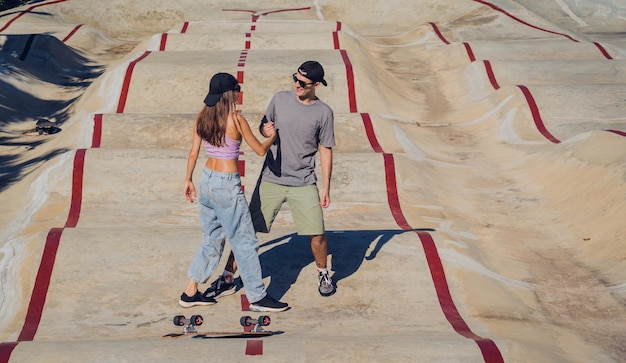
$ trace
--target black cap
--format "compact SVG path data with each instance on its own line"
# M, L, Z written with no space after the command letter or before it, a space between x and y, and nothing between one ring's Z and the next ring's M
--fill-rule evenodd
M316 61L306 61L298 68L298 72L303 76L307 78L313 82L319 82L326 86L327 86L327 82L324 79L324 70L321 64Z
M225 73L216 73L212 78L210 82L209 92L205 98L204 103L208 106L215 106L220 99L223 93L233 90L237 89L238 81L231 74Z

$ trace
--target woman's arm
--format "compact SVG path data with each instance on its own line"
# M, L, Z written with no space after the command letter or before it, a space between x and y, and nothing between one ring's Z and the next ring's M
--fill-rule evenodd
M185 197L188 201L193 202L197 195L192 179L194 170L199 154L202 139L197 132L196 125L194 123L192 144L189 153L186 172L184 192Z
M268 129L270 130L265 132L268 138L262 143L260 142L252 132L248 122L244 117L238 114L234 114L234 120L238 130L242 135L247 144L252 148L255 153L260 156L264 156L269 148L276 138L277 136L276 130L272 127Z

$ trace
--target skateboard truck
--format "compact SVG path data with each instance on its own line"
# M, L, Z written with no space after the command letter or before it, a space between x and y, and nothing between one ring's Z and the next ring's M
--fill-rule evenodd
M195 326L202 325L203 321L203 317L200 315L193 315L188 319L182 315L176 315L173 319L174 325L179 326L183 326L183 334L193 334L197 333Z
M244 327L249 327L253 325L255 326L249 331L254 332L264 332L263 328L261 327L270 325L271 320L269 316L263 315L257 319L253 319L253 318L249 316L245 316L241 317L240 322L240 324Z

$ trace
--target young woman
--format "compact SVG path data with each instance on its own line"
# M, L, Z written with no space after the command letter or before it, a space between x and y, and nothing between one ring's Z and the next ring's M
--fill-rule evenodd
M276 300L267 294L262 278L262 273L258 255L259 244L255 234L247 202L242 190L238 164L239 151L242 139L261 157L265 154L276 137L276 130L271 128L269 138L262 143L254 136L246 119L237 113L235 109L241 87L232 75L225 73L217 73L211 79L209 91L203 106L196 119L193 132L193 140L188 159L184 192L186 199L192 203L196 197L199 202L199 216L202 232L202 243L188 269L189 282L179 301L180 305L184 307L215 304L214 298L198 292L198 283L205 283L215 271L220 260L226 239L228 239L239 268L240 273L252 311L283 311L289 308L288 304ZM209 155L202 173L197 192L192 180L193 173L202 144Z

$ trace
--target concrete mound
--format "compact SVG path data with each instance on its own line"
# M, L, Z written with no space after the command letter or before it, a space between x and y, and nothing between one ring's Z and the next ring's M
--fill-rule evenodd
M247 361L259 358L275 362L433 362L626 362L626 255L625 244L626 146L626 43L623 39L625 8L616 0L535 2L522 0L386 1L220 1L112 0L57 0L35 3L1 14L2 48L0 181L0 362L161 361L204 359ZM330 207L324 210L336 295L319 297L308 239L297 235L287 206L279 214L270 233L258 235L265 282L271 295L290 303L292 310L272 315L270 329L282 334L260 339L165 339L161 336L183 330L171 323L174 315L202 314L205 321L199 331L243 331L238 318L249 314L245 288L209 307L182 309L176 304L186 282L186 269L201 239L196 206L183 199L183 179L194 121L214 72L231 72L242 84L241 113L256 126L274 92L294 86L290 76L299 64L313 58L323 63L328 83L318 95L334 109L336 138ZM62 133L17 137L14 132L45 112L64 122ZM240 161L245 194L250 198L264 161L245 146Z

